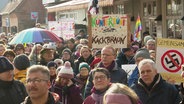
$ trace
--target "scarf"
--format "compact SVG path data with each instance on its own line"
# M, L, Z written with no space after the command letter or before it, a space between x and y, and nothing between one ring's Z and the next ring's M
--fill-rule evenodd
M112 71L115 66L115 61L113 61L109 66L105 67L102 62L101 64L100 62L99 67L102 67L108 69L110 71Z

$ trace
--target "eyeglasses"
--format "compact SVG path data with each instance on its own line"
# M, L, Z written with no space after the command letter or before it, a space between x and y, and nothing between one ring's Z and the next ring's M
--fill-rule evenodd
M26 82L27 84L31 83L35 83L35 84L39 83L43 81L47 82L49 80L43 79L27 79Z
M99 80L97 79L104 80L108 77L104 75L100 75L102 76L98 76L94 77L94 80L97 81Z
M107 56L112 56L114 54L101 54L101 56L102 56L105 57L103 56L109 57Z

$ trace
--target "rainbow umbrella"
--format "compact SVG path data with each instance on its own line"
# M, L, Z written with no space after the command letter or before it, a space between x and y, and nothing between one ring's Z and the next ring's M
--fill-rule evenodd
M62 40L55 34L45 29L37 28L28 28L30 29L26 29L22 31L17 34L16 35L9 43L9 44L13 44L26 43L37 43L52 42L57 42L57 41L61 42Z

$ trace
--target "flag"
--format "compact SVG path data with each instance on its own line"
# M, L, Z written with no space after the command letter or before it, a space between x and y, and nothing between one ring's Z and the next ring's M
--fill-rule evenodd
M136 21L136 23L134 33L134 41L140 41L141 39L141 33L142 27L141 22L139 14Z
M99 10L97 9L99 9L98 4L98 0L90 0L88 7L88 14L98 14Z

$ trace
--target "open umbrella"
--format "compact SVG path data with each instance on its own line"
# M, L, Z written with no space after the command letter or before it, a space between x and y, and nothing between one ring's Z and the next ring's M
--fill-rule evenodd
M36 43L51 42L57 42L57 41L61 42L62 40L55 34L45 29L37 28L28 28L30 29L26 29L22 31L17 34L16 35L10 42L9 44L13 44L26 43Z

